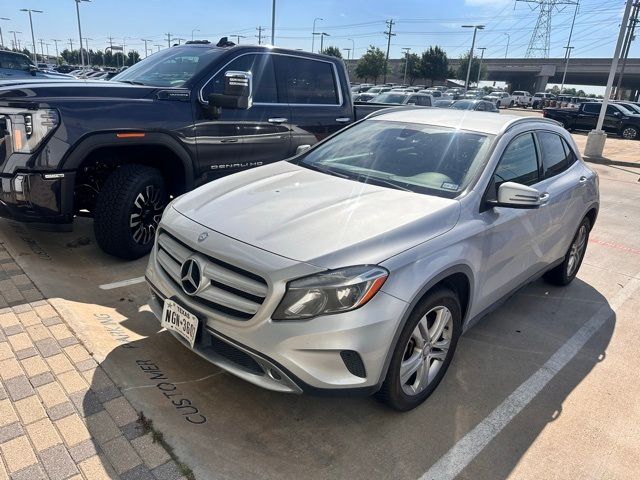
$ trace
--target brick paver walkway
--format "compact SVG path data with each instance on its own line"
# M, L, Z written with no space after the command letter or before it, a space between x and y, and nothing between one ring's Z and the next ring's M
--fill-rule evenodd
M139 416L117 387L79 341L69 327L37 289L0 243L0 457L0 480L74 479L173 480L181 477L178 466L161 445L153 442L151 433L144 433L137 420Z

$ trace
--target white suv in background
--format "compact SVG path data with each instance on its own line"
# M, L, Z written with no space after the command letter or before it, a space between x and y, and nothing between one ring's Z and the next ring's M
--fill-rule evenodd
M519 106L525 108L532 105L532 95L527 91L514 91L512 94L513 100L516 106Z

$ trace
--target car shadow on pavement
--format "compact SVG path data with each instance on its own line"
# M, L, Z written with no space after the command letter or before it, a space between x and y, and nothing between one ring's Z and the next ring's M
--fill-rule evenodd
M224 372L197 356L165 331L160 331L155 318L148 310L122 322L122 327L145 334L146 338L117 347L100 364L137 410L144 412L178 456L193 468L197 478L268 478L418 478L537 370L599 310L608 307L605 297L586 283L576 280L569 288L560 289L537 282L519 292L475 326L461 339L450 371L433 395L421 406L406 414L393 411L371 398L328 398L282 394L263 390ZM598 363L602 361L615 326L615 313L609 309L606 322L577 354L471 463L462 473L462 478L485 479L507 478L543 429L561 416L564 401ZM105 386L96 384L91 389L98 392ZM103 425L95 425L97 438ZM148 334L152 324L156 332Z

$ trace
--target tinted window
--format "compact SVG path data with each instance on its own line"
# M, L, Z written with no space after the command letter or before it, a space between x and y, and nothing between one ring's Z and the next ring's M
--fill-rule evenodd
M333 67L331 63L292 57L280 57L282 68L278 68L278 78L283 84L288 96L289 103L296 104L339 104L338 92L335 80Z
M512 141L505 151L502 157L494 175L496 188L497 189L501 183L510 181L526 185L532 185L538 181L538 169L537 156L535 144L532 134L524 134Z
M621 111L619 106L608 105L607 107L606 114L609 115L613 115L616 113L621 113Z
M253 101L259 103L277 103L278 99L277 90L273 60L270 55L242 55L235 59L214 76L212 80L207 84L203 92L205 101L210 93L220 94L224 94L224 76L227 71L248 71L252 73L253 81Z
M586 113L599 113L601 109L601 104L597 104L593 103L591 104L585 104L583 107L583 111Z
M416 104L420 106L431 106L431 100L429 97L425 96L418 96L418 98L416 100Z
M561 139L565 152L567 159L567 167L571 166L577 159L577 156L574 151L564 139Z
M22 55L17 55L6 53L0 53L0 68L3 68L17 70L27 70L33 65L27 57Z
M561 137L555 134L547 132L537 132L538 139L541 151L543 166L545 173L545 178L551 177L560 173L568 168L569 164L566 151L563 145Z

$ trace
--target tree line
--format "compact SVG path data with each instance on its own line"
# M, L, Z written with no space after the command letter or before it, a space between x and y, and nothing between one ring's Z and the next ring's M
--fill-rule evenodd
M386 73L404 77L405 67L407 83L411 85L419 79L430 80L432 84L439 81L443 81L448 78L465 79L469 62L469 53L461 55L458 67L454 70L450 68L446 52L440 46L432 46L420 54L414 53L405 55L402 62L394 64L396 71L394 72L389 62L385 62L385 53L379 48L371 45L363 56L357 62L354 73L357 78L365 82L373 81L375 84L385 73L385 63L387 63ZM470 80L474 83L478 78L478 70L482 68L480 79L486 76L486 66L480 67L480 59L474 56L471 66ZM331 46L324 49L321 53L342 58L340 50L336 47Z
M96 50L90 49L88 50L83 48L82 50L84 57L85 65L95 66L114 67L131 66L141 60L140 54L134 50L127 51L126 57L121 51L112 52L111 50ZM59 55L59 63L74 65L81 65L80 49L69 50L65 48ZM46 56L36 53L37 62L46 62L54 55ZM32 52L26 48L19 50L14 48L12 51L25 54L31 58L33 58Z

